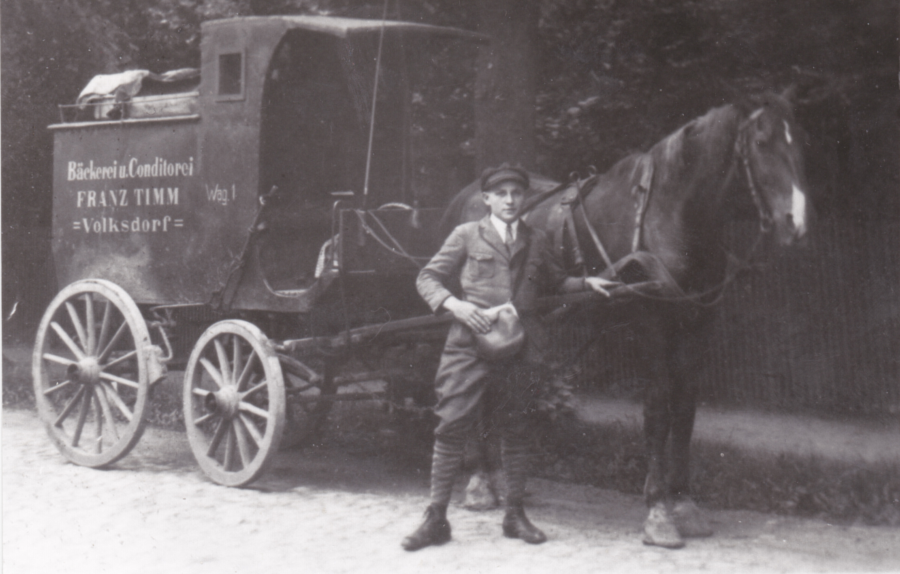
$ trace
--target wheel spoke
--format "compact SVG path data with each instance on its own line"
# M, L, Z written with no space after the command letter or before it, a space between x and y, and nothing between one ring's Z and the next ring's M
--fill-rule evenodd
M212 439L209 445L206 455L208 457L213 457L228 427L227 421L223 418L219 420L219 421Z
M49 353L43 353L42 358L51 362L67 366L72 365L78 363L76 361L56 355Z
M105 390L102 385L97 385L94 390L100 404L103 417L106 421L106 425L113 439L114 444L120 440L114 419Z
M82 347L88 355L90 351L88 344L87 336L83 325L74 306L70 301L66 301L65 304L72 323Z
M119 327L104 349L98 357L98 362L101 363L105 362L109 355L126 331L128 326L127 322L124 321Z
M108 394L108 396L122 414L129 422L133 419L133 414L109 382L102 381L100 383Z
M225 387L222 377L219 371L209 360L204 357L200 358L200 362L209 375L212 377L215 382L220 390Z
M199 425L214 416L214 413L207 413L193 421L194 426L195 425Z
M213 340L215 347L223 384L230 387L234 382L233 373L231 372L230 363L221 338L218 337Z
M270 415L269 412L256 406L252 404L247 402L241 401L239 404L239 409L258 416L268 421Z
M237 390L240 391L247 383L251 376L253 367L258 359L258 356L254 350L252 350L247 362L244 366L236 385Z
M85 391L85 387L81 386L74 396L70 398L69 402L67 403L54 422L54 426L61 427L62 422L64 421L75 407L77 403L82 397Z
M100 334L97 343L97 350L106 344L106 340L109 333L109 329L111 322L112 312L111 314L112 306L112 302L106 299L103 317L101 324Z
M232 469L234 465L235 445L234 430L230 420L226 425L226 430L225 449L223 465L225 470L228 471Z
M232 422L233 430L235 435L238 448L238 452L242 467L246 467L252 460L252 456L250 450L246 431L244 430L242 421L238 418L234 418Z
M134 357L138 354L138 350L134 349L123 355L106 364L101 367L104 370L108 369Z
M86 385L83 389L84 390L82 404L75 430L73 436L71 446L73 447L77 447L82 433L88 412L90 410L90 406L92 395Z
M79 360L85 359L85 354L76 344L56 321L50 323L52 328L55 331L62 341L75 356Z
M131 380L107 373L101 372L99 375L100 378L109 381L115 382L135 389L139 389L140 387L139 383Z
M56 385L52 386L42 392L44 396L48 396L53 393L70 385L73 384L73 380L65 380Z
M268 383L267 379L262 381L242 394L241 398L244 399L257 391L267 387Z
M200 388L194 388L193 390L192 388L192 393L196 395L204 398L213 392L211 391Z
M240 342L240 337L232 334L232 354L233 358L231 375L232 377L231 382L237 387L239 373L243 375L242 366L242 361L243 361Z
M95 410L95 426L96 430L95 451L98 455L102 453L103 425L102 409L99 400L96 387L91 391Z
M256 426L256 425L247 415L243 413L239 413L239 418L252 439L258 448L260 444L263 440L263 437Z
M94 314L93 297L91 293L87 292L85 295L85 310L87 326L87 335L86 352L90 355L96 352L96 323Z

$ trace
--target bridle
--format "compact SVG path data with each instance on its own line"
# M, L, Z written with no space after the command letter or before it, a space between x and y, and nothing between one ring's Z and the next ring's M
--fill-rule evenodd
M735 154L741 161L753 201L757 209L760 221L760 229L761 233L767 233L771 230L774 220L771 210L765 201L757 186L750 166L749 149L749 142L745 141L749 138L749 128L763 112L764 108L760 107L750 114L747 119L742 122L738 129L738 133L735 142Z

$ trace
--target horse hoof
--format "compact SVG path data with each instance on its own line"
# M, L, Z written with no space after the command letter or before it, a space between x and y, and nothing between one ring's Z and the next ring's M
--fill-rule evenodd
M481 473L476 473L471 478L465 490L465 497L462 506L469 510L479 511L495 509L499 507L500 503L494 487L492 484L489 476Z
M652 507L643 527L643 543L646 545L652 545L672 549L682 548L685 543L663 503L657 503Z
M713 532L709 522L704 514L692 499L686 499L678 502L674 505L671 514L679 533L682 537L693 538L707 537L712 536Z

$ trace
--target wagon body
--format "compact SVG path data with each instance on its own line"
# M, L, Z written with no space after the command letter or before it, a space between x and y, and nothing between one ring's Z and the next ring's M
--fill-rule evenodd
M60 289L39 324L32 364L36 401L50 439L69 460L87 466L106 466L125 456L141 437L151 389L171 369L184 370L183 397L185 427L196 458L207 475L221 484L244 485L258 477L285 440L295 442L313 435L334 401L378 398L399 407L433 400L429 386L447 319L433 316L415 292L414 274L437 247L440 208L473 177L472 61L481 36L468 32L419 24L304 16L277 16L212 21L202 24L200 67L156 75L144 70L94 78L73 106L61 106L62 123L54 124L53 253Z
M460 49L472 56L478 36L462 31L417 24L303 16L241 18L208 22L202 26L200 81L187 91L134 97L123 104L111 97L92 105L87 120L54 124L54 182L53 253L60 286L85 278L106 279L124 288L138 304L161 306L207 305L218 309L306 313L334 294L333 282L341 275L351 289L391 291L411 287L412 257L428 255L436 247L429 231L435 227L439 206L472 177L473 158L464 145L474 129L470 121L458 121L461 107L473 104L438 76L463 71Z

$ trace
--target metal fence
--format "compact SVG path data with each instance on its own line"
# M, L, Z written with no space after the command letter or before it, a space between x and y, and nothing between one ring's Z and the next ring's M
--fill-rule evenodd
M900 413L900 224L893 222L857 222L831 220L818 223L808 248L785 250L767 246L760 255L761 270L743 275L729 287L723 303L716 308L712 331L699 374L701 400L724 405L754 406L769 409L839 413ZM625 396L639 392L637 352L627 330L608 324L599 329L583 317L569 321L557 330L555 341L565 350L589 346L579 361L579 385ZM730 244L749 245L755 232L753 223L739 223L729 228Z

